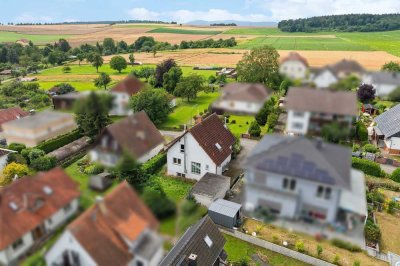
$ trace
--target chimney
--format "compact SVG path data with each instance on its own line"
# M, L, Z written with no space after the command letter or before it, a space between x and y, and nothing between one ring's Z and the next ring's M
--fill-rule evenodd
M96 196L95 201L97 206L101 213L105 214L107 211L107 209L105 205L104 200L102 196Z
M192 253L188 258L188 266L197 266L197 255Z

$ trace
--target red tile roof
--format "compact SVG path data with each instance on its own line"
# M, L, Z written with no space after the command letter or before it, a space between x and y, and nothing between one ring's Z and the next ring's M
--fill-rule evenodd
M138 79L134 77L130 76L128 76L111 89L112 92L121 92L129 94L131 96L136 94L144 88L145 84Z
M231 146L235 143L235 138L232 134L224 125L224 124L215 113L214 113L195 126L189 129L189 131L196 140L213 161L219 166L232 152Z
M100 202L90 208L68 226L68 230L73 234L82 246L96 262L99 266L118 265L127 265L133 256L123 239L135 240L141 233L147 229L157 230L159 224L155 217L127 182L125 181L120 184Z
M23 110L19 107L11 107L13 108L4 109L0 110L0 131L2 131L1 126L4 123L20 118L30 115L28 114L30 113Z
M0 189L0 250L10 245L20 238L25 234L38 226L80 195L77 184L60 168L55 168L47 172L42 172L32 177L23 177ZM51 191L50 195L45 192L44 187L49 187ZM12 205L16 205L16 210L12 210Z

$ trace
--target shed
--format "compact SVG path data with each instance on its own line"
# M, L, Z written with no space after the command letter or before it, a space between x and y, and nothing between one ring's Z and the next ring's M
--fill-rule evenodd
M241 213L242 205L234 202L229 201L222 199L218 199L213 202L210 206L208 210L208 214L214 223L230 228L236 227L240 225L242 217Z
M104 191L111 186L113 181L112 182L111 174L106 172L104 172L97 175L91 176L90 178L89 185L92 190L100 191Z
M217 199L223 199L230 188L230 178L226 176L218 175L207 172L193 187L191 191L192 196L196 199L196 201L203 205L207 207L214 201Z

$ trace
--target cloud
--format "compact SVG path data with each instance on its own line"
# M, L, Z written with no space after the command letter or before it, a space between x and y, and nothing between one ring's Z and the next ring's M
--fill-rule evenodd
M160 16L160 13L148 10L149 9L143 8L134 8L128 11L128 13L132 19L139 20L158 20Z
M36 22L48 23L53 21L53 18L49 16L40 16L29 13L22 13L22 14L16 17L15 17L14 21L20 23L38 23Z

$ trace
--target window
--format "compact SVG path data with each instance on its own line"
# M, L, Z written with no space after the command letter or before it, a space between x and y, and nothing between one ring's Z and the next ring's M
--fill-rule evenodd
M324 188L322 186L318 186L317 191L317 197L320 197L318 198L322 197Z
M23 244L24 243L22 238L19 239L12 244L12 248L15 250L19 249Z
M325 187L325 199L330 199L331 197L331 188L327 187L326 189Z
M212 247L213 243L211 239L207 234L204 239L204 240L210 249Z
M173 158L173 162L174 164L181 165L181 159L179 158Z
M330 187L328 187L318 186L317 193L317 197L320 198L324 197L326 199L330 199L331 197L331 195L332 191Z
M196 162L192 162L191 165L191 173L196 174L200 174L201 172L201 164Z
M286 189L295 190L296 186L296 180L292 179L293 180L290 180L286 178L284 178L283 183L283 189Z
M296 186L296 180L291 180L290 185L290 190L295 190Z
M63 212L67 212L66 213L70 211L71 209L71 205L69 202L66 206L64 206L63 210L65 211Z
M52 218L49 218L48 221L49 224L51 225L53 221L52 222Z
M144 263L141 261L136 261L136 266L144 266Z
M206 165L205 168L208 172L209 169L209 165Z
M303 129L303 123L300 123L296 122L292 124L292 127L296 129Z
M180 152L184 152L185 150L185 146L186 145L182 144L180 146Z
M304 113L302 112L294 112L293 115L294 117L298 117L299 118L304 117Z
M283 181L283 188L286 189L288 188L288 185L289 181L286 177Z

